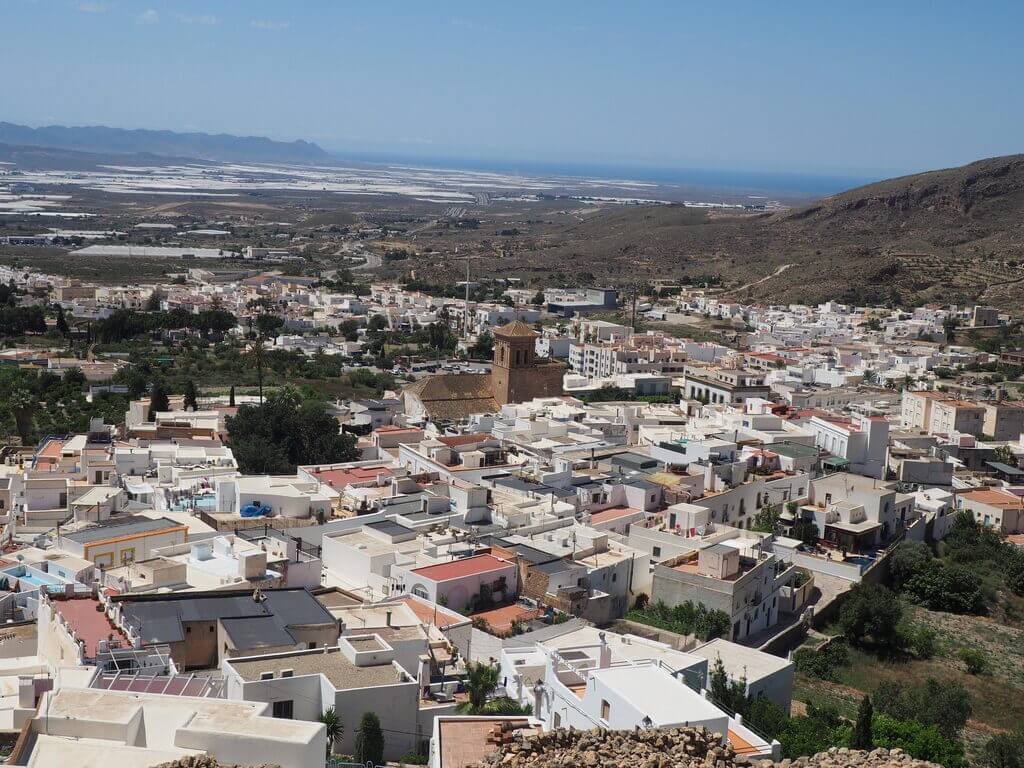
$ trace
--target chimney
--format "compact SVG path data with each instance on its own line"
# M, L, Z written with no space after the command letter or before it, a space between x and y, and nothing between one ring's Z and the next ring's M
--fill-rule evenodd
M35 701L35 689L33 677L30 675L20 675L18 678L18 707L24 709L34 709L36 704Z
M600 643L599 668L604 669L609 668L611 664L611 650L609 645L608 645L605 633L603 631L599 633Z

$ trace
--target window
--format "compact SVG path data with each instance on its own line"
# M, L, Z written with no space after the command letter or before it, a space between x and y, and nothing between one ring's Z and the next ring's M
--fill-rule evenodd
M656 557L660 557L661 553L661 548L658 546L654 546L652 552L653 556Z
M285 719L293 719L293 700L284 700L282 701L274 701L272 707L272 715L274 718Z
M613 583L616 582L617 578L617 573L613 572L612 575L611 580Z
M426 588L422 585L418 584L412 588L412 593L413 595L422 599L429 599L429 597Z
M601 718L606 721L608 721L610 714L610 703L606 700L601 700Z
M561 717L560 713L555 712L553 716L553 726L556 730L560 727L561 723Z

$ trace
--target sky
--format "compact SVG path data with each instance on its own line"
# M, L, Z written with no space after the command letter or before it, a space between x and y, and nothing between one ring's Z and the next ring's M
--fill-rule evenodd
M264 135L280 139L305 138L341 155L408 161L420 158L611 167L679 168L879 177L962 164L984 157L1024 151L1024 62L1019 37L1024 24L1024 2L820 2L614 2L564 0L493 2L194 0L0 0L0 120L31 125L74 124Z

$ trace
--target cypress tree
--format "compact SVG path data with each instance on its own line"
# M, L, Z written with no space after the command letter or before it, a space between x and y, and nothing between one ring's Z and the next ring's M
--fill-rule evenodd
M856 721L851 734L850 745L852 749L864 750L868 751L874 748L872 729L873 707L869 696L865 695L859 706Z

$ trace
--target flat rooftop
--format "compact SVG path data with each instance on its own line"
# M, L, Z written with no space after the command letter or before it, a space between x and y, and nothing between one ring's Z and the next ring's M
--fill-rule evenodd
M793 667L793 662L783 658L719 638L692 649L687 653L707 659L711 664L720 657L727 674L734 680L745 676L749 680L756 680Z
M110 644L122 647L131 647L130 641L118 628L111 623L105 612L98 610L99 600L89 597L51 601L53 609L66 620L78 636L85 644L87 657L95 659L99 651L98 646L100 640L108 640Z
M105 522L75 530L62 532L60 538L82 544L129 536L133 536L173 529L186 529L182 524L166 517L156 518L151 518L140 515L134 515L123 518L113 518Z
M231 659L227 662L246 682L255 682L260 680L263 673L273 672L278 679L282 670L292 669L294 676L322 675L338 690L354 690L402 683L392 662L369 666L358 666L351 662L339 648L335 647L308 652L251 658ZM373 650L368 648L357 648L357 650Z
M724 713L683 682L674 678L663 670L653 666L634 666L633 665L591 670L589 674L597 678L627 701L644 702L645 709L655 726L666 726L704 720L725 719Z
M441 768L465 768L482 762L485 756L496 749L498 745L493 738L495 732L507 724L517 729L531 727L527 718L498 718L490 719L474 717L470 718L441 719L438 726L440 761Z

